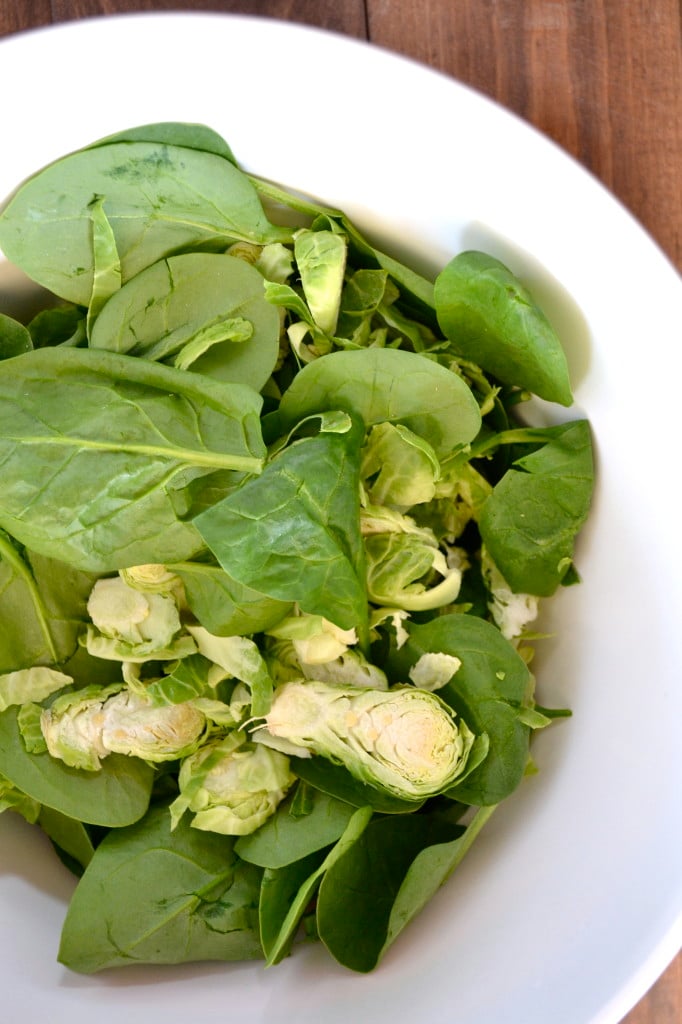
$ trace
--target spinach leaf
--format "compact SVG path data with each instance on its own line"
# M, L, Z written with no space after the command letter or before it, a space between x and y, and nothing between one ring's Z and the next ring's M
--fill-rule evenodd
M451 680L437 692L462 718L476 735L487 734L489 743L487 756L473 771L449 790L448 795L463 803L478 805L496 804L513 792L522 780L527 764L531 728L525 721L523 712L532 688L532 677L526 664L514 648L491 623L471 615L455 613L441 616L423 624L410 625L408 642L390 655L390 670L395 680L408 678L410 669L426 652L440 652L459 658L461 665Z
M311 802L306 814L302 816L294 815L292 806L294 798L290 798L279 806L274 815L254 832L237 840L235 850L243 859L266 868L276 869L300 860L336 842L343 833L356 808L349 803L339 800L307 786Z
M30 334L33 348L40 348L60 345L71 347L76 347L87 342L86 324L87 318L83 308L69 304L64 304L39 311L28 323L27 328Z
M320 939L329 951L342 965L361 972L371 971L403 929L418 913L460 862L494 808L479 811L466 829L424 814L409 817L374 819L358 839L326 873L320 885L317 906L317 922Z
M413 812L422 805L419 801L402 799L386 791L355 779L344 767L318 756L307 758L292 758L291 763L293 772L312 787L330 796L356 807L369 806L378 813L391 814L401 814Z
M0 773L10 780L17 788L43 805L81 822L112 827L125 826L141 818L147 810L153 783L153 769L143 761L122 755L111 755L103 760L100 771L92 772L70 768L47 752L31 753L27 751L17 724L18 708L12 707L0 714Z
M79 872L88 865L94 854L94 847L90 834L83 823L65 815L51 807L42 806L37 823L50 839L62 857Z
M199 622L211 633L218 635L249 635L267 630L280 621L292 609L292 604L269 597L232 579L220 566L198 561L170 564L169 568L179 576L183 583L188 605Z
M290 230L273 226L265 216L258 196L249 179L223 154L153 141L116 141L77 151L45 167L17 189L0 214L0 245L6 257L54 294L86 307L92 295L93 263L90 204L99 196L114 234L124 282L163 257L183 249L224 249L234 240L245 240L260 244L291 239Z
M278 358L280 325L278 312L265 298L263 276L245 260L225 254L191 253L165 259L140 272L109 299L97 317L90 338L90 346L157 360L168 360L203 340L208 349L191 364L193 369L216 379L241 382L259 391L269 378ZM250 327L250 336L244 341L232 341L225 330L235 318L244 319Z
M32 350L33 346L30 333L25 326L6 314L0 312L0 361Z
M555 331L528 291L504 264L489 255L473 250L456 255L436 278L434 293L438 321L454 351L507 384L529 390L542 398L568 406L573 402L565 355Z
M185 492L191 481L220 468L258 473L265 452L259 426L260 396L243 385L214 382L202 376L127 356L91 350L46 348L5 361L0 379L0 462L3 466L3 486L0 495L0 525L33 550L67 561L77 568L103 572L134 564L184 560L202 548L201 540L191 523L182 521L191 497Z
M542 596L550 596L567 576L571 567L575 538L588 515L594 482L594 470L590 428L587 421L580 420L541 431L544 443L535 450L518 458L497 484L483 506L479 524L482 539L491 557L512 590Z
M379 818L369 823L362 835L326 873L320 885L317 903L317 925L320 938L332 956L345 966L358 971L369 971L375 966L384 948L391 911L402 882L412 862L421 850L435 842L451 841L463 831L459 825L439 824L434 829L428 815L411 815L403 817Z
M267 959L266 966L273 966L289 954L302 920L312 901L321 876L321 870L325 860L325 851L316 851L276 869L265 869L263 876L260 897L259 924L261 942Z
M232 150L224 139L209 127L201 124L178 122L159 122L130 128L101 139L87 147L92 148L122 142L152 142L198 150L214 154L236 163Z
M228 575L246 586L284 602L297 602L303 611L321 615L344 629L356 628L362 638L367 632L367 604L359 520L359 469L362 432L356 425L346 433L329 432L296 441L277 455L259 477L248 480L241 488L197 517L193 523Z
M355 351L338 351L317 359L303 367L282 397L279 410L285 428L312 414L332 409L342 409L361 418L367 428L379 422L401 423L428 442L440 457L473 440L481 425L480 411L472 392L458 375L424 356L398 349L369 348Z
M78 637L87 621L86 605L88 597L97 576L80 571L67 564L18 548L7 535L0 531L0 619L5 625L0 636L0 674L37 665L55 665L64 663L76 652Z
M259 913L262 943L268 966L278 963L289 952L301 920L324 875L349 848L357 841L371 820L372 812L369 806L355 810L340 838L322 860L319 853L312 853L302 859L277 869L265 869L262 882Z
M238 861L230 838L193 829L181 821L172 833L167 806L152 809L142 821L128 828L110 831L101 842L75 890L63 926L58 961L75 971L86 973L129 964L172 964L180 962L217 960L222 961L254 959L262 956L257 927L257 910L260 870Z

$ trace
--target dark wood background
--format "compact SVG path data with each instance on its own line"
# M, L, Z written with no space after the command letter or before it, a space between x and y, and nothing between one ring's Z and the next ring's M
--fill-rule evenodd
M682 268L682 21L679 0L269 0L166 3L153 0L0 0L0 36L58 22L130 11L175 10L207 10L249 14L300 22L364 39L416 59L469 84L526 119L572 154L614 193L648 231L678 270ZM624 1024L682 1024L682 953L627 1018Z

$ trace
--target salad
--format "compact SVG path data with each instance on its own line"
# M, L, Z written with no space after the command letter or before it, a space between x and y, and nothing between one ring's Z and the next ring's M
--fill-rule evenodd
M44 832L76 879L57 954L64 965L84 974L128 964L257 959L276 965L302 942L318 940L343 967L367 973L454 871L493 812L534 770L530 737L570 711L543 707L536 699L532 659L539 602L578 580L573 546L589 511L594 476L591 432L584 418L549 427L529 426L520 414L531 395L569 408L572 396L566 360L556 333L523 284L499 260L479 251L457 253L432 281L377 248L342 212L245 172L221 136L202 125L167 123L135 127L66 155L19 185L0 210L0 250L45 292L42 307L26 324L0 312L0 809L16 812Z

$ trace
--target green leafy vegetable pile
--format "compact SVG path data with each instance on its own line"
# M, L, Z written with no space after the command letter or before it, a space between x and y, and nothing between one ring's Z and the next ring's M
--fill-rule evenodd
M340 963L356 971L371 971L400 932L452 873L493 811L532 769L529 738L558 714L535 704L531 628L540 600L575 580L574 541L588 513L593 482L591 436L584 419L548 428L525 427L514 412L531 394L568 407L573 400L564 355L553 329L524 287L498 260L477 251L457 254L432 282L374 247L345 215L243 172L223 139L201 125L159 124L123 132L58 160L19 186L0 212L0 245L5 255L53 297L26 325L0 313L0 810L12 809L42 828L78 879L62 932L59 960L79 972L127 964L261 958L277 964L302 937L319 939Z

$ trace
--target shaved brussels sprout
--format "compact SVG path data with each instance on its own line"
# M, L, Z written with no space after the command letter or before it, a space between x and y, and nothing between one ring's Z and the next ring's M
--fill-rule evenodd
M191 702L160 706L140 694L124 690L108 700L104 709L102 740L108 751L139 757L148 761L159 762L174 760L194 750L202 737L206 726L206 716Z
M340 657L353 645L357 643L358 637L355 629L342 629L320 615L301 614L284 617L275 627L268 630L269 634L277 638L291 640L299 661L307 665L325 664Z
M195 813L191 823L197 829L229 835L247 835L254 831L270 817L295 781L295 777L290 771L288 757L273 749L238 738L233 734L225 740L207 744L183 761L178 778L180 795L170 808L174 827L186 809Z
M270 712L265 716L265 727L271 735L285 739L324 757L343 764L355 778L405 799L421 800L446 791L463 772L475 736L444 702L433 693L406 686L385 690L361 689L341 687L313 680L287 683L276 691Z
M116 684L108 688L90 687L58 697L52 705L42 711L40 725L49 753L72 767L95 771L99 769L102 759L114 752L138 757L151 762L160 762L178 759L195 750L206 729L206 715L190 702L160 705L143 695Z
M143 590L129 584L120 576L100 579L96 582L89 597L87 609L95 629L90 628L89 642L96 640L98 635L114 642L122 660L145 658L170 648L182 628L177 604L172 596L152 590Z
M100 768L101 762L110 752L102 740L104 712L104 706L110 694L119 692L120 688L117 684L109 688L93 686L58 697L51 706L43 710L40 717L40 725L49 753L72 767L95 772Z

